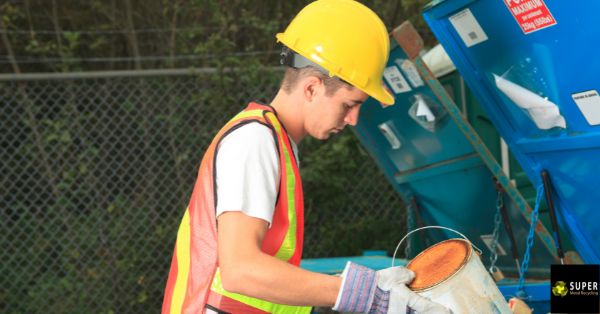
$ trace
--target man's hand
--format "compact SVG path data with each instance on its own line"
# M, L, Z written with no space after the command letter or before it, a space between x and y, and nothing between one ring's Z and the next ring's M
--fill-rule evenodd
M447 308L415 293L406 287L406 284L412 281L415 275L412 271L401 266L384 269L377 272L371 269L349 262L348 263L342 275L343 282L339 292L336 304L333 309L337 311L344 312L366 313L367 314L406 313L410 309L419 313L451 313Z
M449 314L453 312L441 304L436 303L425 297L419 295L409 289L406 285L402 284L403 285L394 285L390 292L390 299L388 313L420 313L443 314Z

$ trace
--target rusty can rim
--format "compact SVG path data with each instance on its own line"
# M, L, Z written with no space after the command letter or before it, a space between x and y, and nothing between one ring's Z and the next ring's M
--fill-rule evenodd
M421 252L412 259L406 266L408 268L413 261L426 252L431 249L435 247L451 241L460 241L465 243L468 248L467 253L465 257L459 266L444 279L436 283L420 288L410 289L416 292L422 292L430 290L446 282L450 279L454 277L459 271L463 269L469 260L470 260L474 250L472 245L470 241L463 238L452 238L437 243L429 247Z

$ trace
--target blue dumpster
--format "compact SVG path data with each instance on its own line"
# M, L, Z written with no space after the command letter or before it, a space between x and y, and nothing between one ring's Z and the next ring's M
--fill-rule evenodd
M600 229L596 226L600 218L600 211L595 210L600 197L596 194L600 187L600 108L600 60L596 57L600 42L600 29L597 25L597 14L600 10L600 1L486 0L474 1L459 0L455 1L435 1L424 12L425 19L497 129L534 185L542 185L541 171L549 173L551 198L556 209L558 222L566 234L560 235L568 238L586 263L600 263Z

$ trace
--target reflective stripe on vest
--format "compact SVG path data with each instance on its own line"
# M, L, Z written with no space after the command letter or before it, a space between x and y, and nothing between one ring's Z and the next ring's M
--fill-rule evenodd
M172 306L170 312L173 313L181 313L181 309L185 295L188 277L189 274L190 260L189 250L190 246L190 225L189 208L186 209L178 231L177 237L175 257L177 258L176 263L176 268L179 272L176 280L171 302Z
M289 261L293 255L297 244L296 231L297 223L295 197L296 182L295 178L294 169L291 158L292 151L288 150L288 147L284 141L282 128L278 120L275 118L273 113L267 112L266 116L270 121L276 132L278 138L279 144L283 151L285 164L285 180L281 180L286 183L286 189L288 209L287 214L289 223L287 232L283 243L275 255L279 259L285 261Z
M219 270L217 269L211 288L212 292L222 295L251 307L256 308L265 312L275 314L306 314L311 312L311 307L299 306L283 305L270 302L259 299L246 296L239 294L229 292L223 289Z

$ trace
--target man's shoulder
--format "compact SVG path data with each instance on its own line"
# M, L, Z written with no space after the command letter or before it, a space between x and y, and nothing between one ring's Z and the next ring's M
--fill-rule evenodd
M251 121L233 129L225 135L221 142L221 146L225 143L234 143L237 145L249 146L247 145L273 145L275 141L274 133L270 127L257 121Z
M261 138L266 137L273 138L273 132L270 126L265 125L259 121L250 121L237 127L228 133L227 137L232 134L249 139L257 137Z

